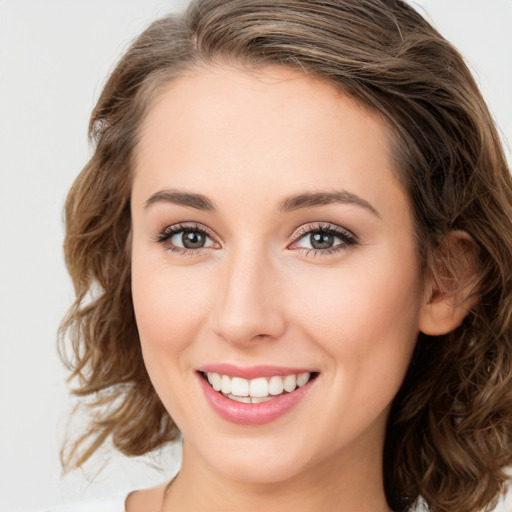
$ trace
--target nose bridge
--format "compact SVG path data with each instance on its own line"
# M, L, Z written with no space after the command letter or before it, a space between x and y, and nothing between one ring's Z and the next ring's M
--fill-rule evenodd
M219 294L216 304L214 322L214 329L216 333L229 341L241 343L263 336L274 338L278 337L284 328L283 312L279 306L277 273L269 254L262 250L255 250L248 244L233 250L223 263L224 267L221 274Z

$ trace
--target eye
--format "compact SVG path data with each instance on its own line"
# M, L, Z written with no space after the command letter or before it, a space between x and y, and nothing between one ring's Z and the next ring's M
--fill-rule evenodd
M198 250L211 247L216 248L220 245L215 242L205 229L198 225L192 226L187 226L179 224L165 228L156 239L157 243L164 245L168 249L175 252L185 253L191 251Z
M299 241L298 246L303 247L308 244L314 249L327 249L332 248L335 244L339 243L336 236L331 233L327 232L318 231L316 232L312 232L308 235L304 237Z
M207 235L203 232L196 230L184 230L177 233L170 237L170 241L173 245L177 247L181 247L189 249L196 249L201 248L206 246L208 241L212 242Z
M346 249L350 246L354 246L358 243L356 237L349 231L339 226L328 224L318 224L314 226L309 225L302 228L295 235L296 241L289 247L292 249L301 249L309 252L313 251L315 255L318 254L330 254L337 251Z

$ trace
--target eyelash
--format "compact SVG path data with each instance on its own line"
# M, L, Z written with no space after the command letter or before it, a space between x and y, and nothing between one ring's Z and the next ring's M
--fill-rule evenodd
M184 224L177 224L167 227L157 235L156 240L157 243L165 246L165 249L177 254L180 255L193 256L206 247L202 247L197 249L193 249L181 247L178 247L170 243L171 238L175 235L187 231L200 233L213 241L214 239L213 235L204 227L197 224L192 224L188 225ZM216 245L220 245L217 242Z
M293 250L297 250L309 257L312 252L315 257L319 255L328 255L345 250L359 243L357 237L349 231L339 226L327 223L319 223L314 225L307 225L300 228L293 236L294 240L289 246ZM179 255L184 255L191 256L195 255L210 247L202 247L195 249L179 247L170 243L171 238L177 234L187 231L200 233L208 238L216 245L220 247L209 230L198 224L178 224L167 227L158 234L155 241L160 245L164 245L166 249ZM321 249L298 247L292 247L297 244L307 236L315 233L320 233L330 235L342 241L330 248Z
M327 234L339 239L340 243L329 248L321 249L297 247L295 250L299 250L309 257L312 252L315 257L319 255L323 256L333 254L347 249L358 244L359 243L357 237L352 233L346 229L336 225L327 223L318 223L314 225L307 225L302 227L293 235L294 241L291 245L292 246L297 244L307 236L310 236L315 233Z

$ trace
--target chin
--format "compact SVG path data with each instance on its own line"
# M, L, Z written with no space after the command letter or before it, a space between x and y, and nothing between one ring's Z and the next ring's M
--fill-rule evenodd
M288 442L276 439L262 438L255 438L231 440L227 443L217 442L215 451L211 451L211 444L203 453L203 457L216 471L233 480L248 483L271 484L283 482L292 479L307 469L308 462L310 458L304 449L304 442L288 438Z
M292 479L302 472L303 467L285 457L281 458L274 457L271 459L265 458L263 461L259 455L255 460L251 460L249 456L245 455L235 460L231 459L224 459L217 469L227 477L234 480L247 483L260 484L276 484Z

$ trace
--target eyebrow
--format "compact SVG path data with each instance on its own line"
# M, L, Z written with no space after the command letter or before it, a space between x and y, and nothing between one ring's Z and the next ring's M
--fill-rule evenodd
M292 196L285 199L278 205L278 211L289 212L305 208L309 208L336 203L349 204L354 204L366 209L376 216L380 218L380 214L369 202L358 196L346 190L329 192L303 193ZM203 211L214 211L216 208L215 204L208 198L201 194L182 191L174 189L165 189L154 193L145 203L146 209L153 204L160 202L164 202L192 208Z
M156 192L145 202L145 207L146 209L153 204L160 202L165 202L175 204L181 206L189 207L203 211L211 211L215 210L215 206L213 202L205 196L201 194L187 192L171 189L167 189Z
M308 208L331 204L333 203L352 204L359 206L368 210L373 214L380 218L380 214L369 202L358 196L347 191L342 191L307 193L300 194L287 198L279 204L278 209L280 211L289 212L304 208Z

